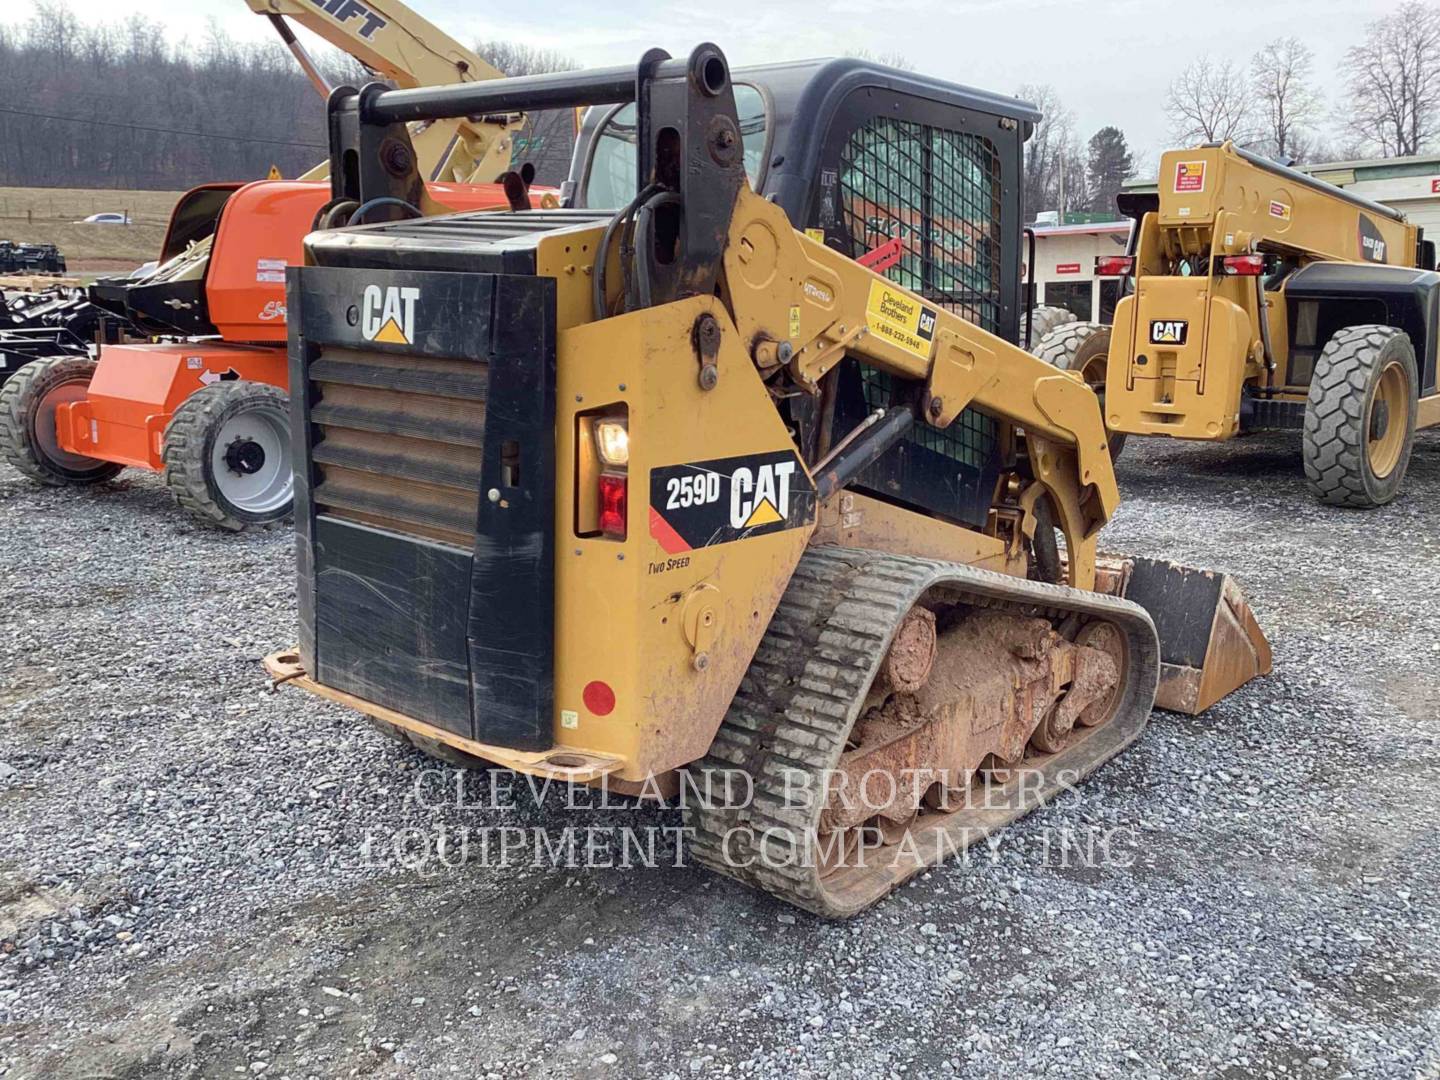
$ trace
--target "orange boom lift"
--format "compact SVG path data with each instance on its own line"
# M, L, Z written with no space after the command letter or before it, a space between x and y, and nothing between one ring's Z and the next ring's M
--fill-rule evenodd
M293 482L289 441L285 269L302 261L302 238L313 229L394 219L421 211L381 200L370 207L331 200L328 160L299 179L205 184L185 194L174 209L157 269L140 280L120 279L93 285L90 299L163 341L103 346L97 358L58 356L27 364L0 389L0 454L29 478L48 485L86 485L108 480L128 466L163 473L178 503L203 521L235 531L282 522L291 512ZM368 4L364 20L348 8L337 15L306 0L246 0L254 11L269 16L310 77L325 89L317 69L285 23L288 16L346 50L370 68L404 88L496 78L501 73L398 3ZM517 116L427 125L404 150L426 174L427 209L469 210L530 205L529 175L507 173ZM535 205L554 201L537 191Z

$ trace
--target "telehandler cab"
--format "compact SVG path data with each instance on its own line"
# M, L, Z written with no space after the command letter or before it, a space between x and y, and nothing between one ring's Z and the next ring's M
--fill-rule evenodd
M265 661L274 679L347 704L434 755L634 793L689 769L685 815L703 863L826 916L850 915L1084 776L1138 737L1155 701L1195 712L1270 666L1267 643L1231 580L1142 558L1097 558L1097 536L1119 502L1098 403L1084 384L1011 344L1020 315L1021 147L1038 115L1022 102L854 60L775 64L732 74L718 47L702 44L684 61L653 49L637 66L421 90L347 89L331 98L332 176L337 199L385 200L392 222L313 233L289 281L300 644ZM594 106L563 208L429 216L422 178L385 167L409 121L510 110Z
M1321 501L1337 506L1376 507L1398 496L1417 429L1440 424L1440 395L1436 385L1440 276L1435 271L1435 247L1398 212L1224 142L1162 154L1158 197L1140 217L1128 255L1097 258L1097 272L1133 275L1133 293L1119 300L1112 327L1078 322L1050 331L1036 353L1061 368L1081 373L1101 397L1115 453L1130 434L1217 441L1266 428L1300 430L1307 485Z

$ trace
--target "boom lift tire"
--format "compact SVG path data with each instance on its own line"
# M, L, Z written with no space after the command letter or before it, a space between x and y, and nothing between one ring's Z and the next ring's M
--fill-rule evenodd
M1331 337L1317 360L1310 385L1304 423L1303 444L1304 468L1309 489L1321 502L1340 507L1375 508L1397 497L1411 456L1417 419L1417 367L1413 347L1406 332L1386 325L1358 325L1341 329Z
M1078 321L1076 316L1068 309L1054 306L1038 305L1029 312L1028 320L1030 327L1029 349L1038 355L1038 345L1049 332L1062 325ZM1024 347L1026 340L1026 331L1027 315L1021 314L1019 343Z
M1088 322L1077 321L1062 325L1048 332L1032 350L1037 356L1058 369L1078 372L1099 398L1102 415L1105 419L1105 390L1111 334L1111 326ZM1109 448L1112 461L1118 459L1125 445L1127 436L1122 432L1109 434Z
M96 362L85 357L59 356L36 360L24 366L0 387L0 456L33 481L52 486L96 484L114 478L124 466L68 452L59 447L55 424L56 408L60 403L84 400L96 369Z
M288 519L293 511L293 476L287 393L273 385L247 380L214 382L191 395L175 411L164 433L163 456L165 482L178 504L203 522L234 532L271 527Z
M1155 698L1161 661L1155 627L1145 609L1127 600L950 563L855 549L821 547L804 554L706 757L696 765L684 811L698 862L827 918L848 918L878 901L909 877L949 858L1025 814L1117 754L1141 735ZM916 610L932 612L940 628L940 653L918 698L881 677L898 632ZM1111 677L1098 697L1066 699L1087 681L1079 674L1099 650ZM876 774L893 801L873 815ZM1026 643L1039 627L1049 653L1043 658ZM863 792L861 805L837 801L835 791ZM944 703L932 709L923 696L934 688ZM1069 662L1074 682L1055 673ZM985 620L967 635L966 620Z

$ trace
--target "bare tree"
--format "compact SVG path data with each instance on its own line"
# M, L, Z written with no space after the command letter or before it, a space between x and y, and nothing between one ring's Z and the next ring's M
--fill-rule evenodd
M1361 160L1368 155L1363 143L1352 136L1347 135L1338 141L1318 137L1307 148L1306 156L1300 159L1308 163L1340 162Z
M1245 141L1250 138L1253 103L1252 92L1243 69L1229 60L1217 62L1209 56L1202 56L1193 62L1170 84L1165 106L1174 139L1184 142L1215 142L1227 140Z
M1085 156L1076 140L1073 114L1064 107L1055 89L1049 85L1022 85L1015 91L1018 97L1036 106L1043 116L1025 146L1023 204L1028 217L1045 210L1084 206L1088 200L1085 181ZM1061 206L1062 185L1065 205Z
M1272 40L1255 54L1250 63L1254 89L1264 127L1260 137L1264 150L1279 161L1302 160L1312 143L1306 131L1319 115L1322 101L1310 82L1313 66L1313 55L1310 49L1295 37Z
M123 24L81 23L62 2L36 3L33 18L0 34L0 185L80 184L96 187L176 189L204 181L260 178L273 163L289 176L323 159L326 148L324 107L280 43L228 42L218 33L195 49L168 41L163 25L136 15Z
M1391 15L1368 24L1366 41L1348 50L1343 66L1347 79L1346 126L1349 132L1388 156L1416 155L1432 141L1440 124L1440 8L1411 1L1396 9Z
M81 27L75 15L65 3L54 0L36 0L34 14L28 22L27 31L28 40L47 50L62 63L70 62L78 48L81 35Z
M848 56L901 70L911 71L916 70L916 65L900 52L896 51L884 51L877 53L865 48L860 48L846 52Z
M520 76L573 70L579 66L575 61L555 51L535 47L520 42L495 40L476 42L473 51L507 76Z

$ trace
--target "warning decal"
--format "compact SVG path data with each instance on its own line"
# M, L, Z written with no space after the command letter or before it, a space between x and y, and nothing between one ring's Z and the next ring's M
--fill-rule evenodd
M1177 193L1193 193L1204 192L1206 161L1182 161L1177 163L1173 190Z
M902 349L923 359L929 359L937 318L937 312L883 280L874 280L871 285L867 304L866 321L869 332Z
M651 470L649 520L650 534L669 555L799 527L815 520L816 491L793 449L662 467Z
M1291 218L1291 208L1288 204L1275 200L1271 200L1269 206L1269 212L1271 216L1283 221L1289 221Z

